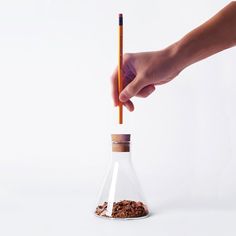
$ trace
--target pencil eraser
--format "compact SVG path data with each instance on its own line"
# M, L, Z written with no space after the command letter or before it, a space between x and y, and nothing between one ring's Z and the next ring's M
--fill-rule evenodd
M123 14L120 13L119 16L119 25L123 25Z

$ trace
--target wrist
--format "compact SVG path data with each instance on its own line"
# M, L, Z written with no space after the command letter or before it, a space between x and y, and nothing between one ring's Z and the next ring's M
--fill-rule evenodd
M175 70L179 73L183 70L189 65L188 62L188 56L184 50L186 48L183 45L181 40L180 40L166 48L165 50L167 50L170 58L171 58L172 63Z

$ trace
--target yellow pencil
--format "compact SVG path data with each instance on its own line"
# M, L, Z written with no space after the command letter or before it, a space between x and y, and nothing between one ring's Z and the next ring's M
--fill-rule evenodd
M119 35L118 58L118 93L119 95L123 88L123 78L122 73L123 55L123 15L121 14L119 14ZM121 102L119 100L119 124L123 124L123 106Z

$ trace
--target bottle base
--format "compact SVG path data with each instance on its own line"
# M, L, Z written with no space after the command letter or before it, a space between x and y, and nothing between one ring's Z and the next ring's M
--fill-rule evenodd
M122 200L122 201L111 203L112 204L110 212L108 209L109 209L108 205L111 205L106 202L100 205L96 208L95 215L99 217L111 219L141 219L149 216L149 212L147 206L143 203L139 201L126 200Z
M94 212L95 217L102 219L109 220L121 221L132 220L141 220L149 217L150 215L151 214L144 215L146 216L139 217L125 218L115 218L107 216L100 216L95 213Z

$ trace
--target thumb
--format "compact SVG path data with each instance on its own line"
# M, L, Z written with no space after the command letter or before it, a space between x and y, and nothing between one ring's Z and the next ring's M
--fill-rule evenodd
M121 92L119 96L119 100L122 102L126 102L127 101L138 93L142 88L142 84L140 80L136 77L133 81L128 84Z

